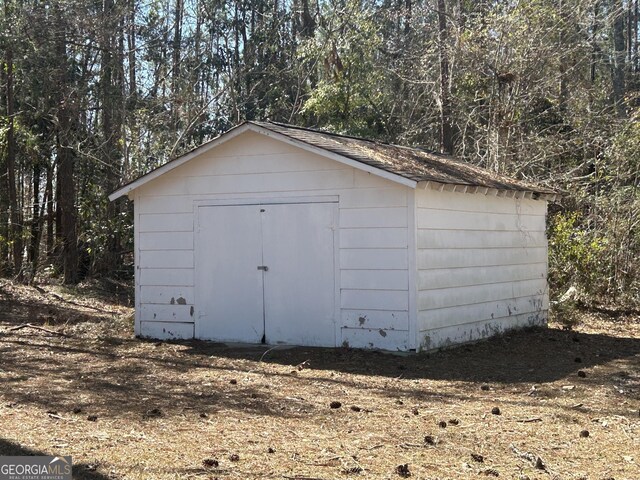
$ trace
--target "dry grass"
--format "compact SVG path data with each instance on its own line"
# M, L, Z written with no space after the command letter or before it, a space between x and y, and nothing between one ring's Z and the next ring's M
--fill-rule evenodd
M400 356L370 352L300 348L295 349L233 348L200 342L162 343L132 339L130 309L68 291L55 291L76 305L37 290L4 282L0 288L0 454L42 453L73 456L76 478L98 479L251 478L402 478L397 466L407 464L411 478L432 479L487 478L640 479L640 325L635 317L591 316L571 332L555 328L512 334L492 341L431 355ZM6 328L28 322L67 332L69 339L30 329L7 332ZM544 470L535 467L536 456L544 462ZM330 402L341 402L341 408L330 408ZM502 415L490 413L497 406Z

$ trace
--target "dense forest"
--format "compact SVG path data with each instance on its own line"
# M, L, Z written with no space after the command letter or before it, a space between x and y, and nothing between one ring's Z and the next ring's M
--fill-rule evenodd
M640 167L640 73L638 0L238 0L2 0L0 15L0 179L0 274L30 281L40 275L54 276L73 284L88 276L126 277L131 274L132 230L131 205L123 200L110 204L106 196L118 186L247 119L268 119L450 153L490 169L560 189L566 194L560 204L551 206L549 220L551 282L557 294L572 285L594 301L631 306L640 303L640 198L638 190Z

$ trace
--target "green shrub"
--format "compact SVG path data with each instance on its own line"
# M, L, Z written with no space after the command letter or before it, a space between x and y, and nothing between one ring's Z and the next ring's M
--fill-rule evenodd
M591 228L588 222L584 221L580 213L576 212L557 213L552 219L549 230L549 280L553 291L560 297L570 286L575 286L579 291L588 294L600 293L604 286L602 282L602 266L600 259L607 246L607 240L602 236L602 232Z

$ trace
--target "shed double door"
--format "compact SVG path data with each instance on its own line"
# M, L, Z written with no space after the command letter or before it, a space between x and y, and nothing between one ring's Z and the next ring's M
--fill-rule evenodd
M199 206L196 248L196 302L197 310L196 337L204 339L238 342L319 346L335 346L335 296L334 221L337 208L335 203L300 203L286 204Z

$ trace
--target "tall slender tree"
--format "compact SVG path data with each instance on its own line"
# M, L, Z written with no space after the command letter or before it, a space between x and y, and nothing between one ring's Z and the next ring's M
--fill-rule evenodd
M450 65L448 47L449 35L447 21L447 14L445 0L437 0L438 16L438 44L440 63L440 77L439 81L440 87L440 148L443 153L453 153L453 143L452 110L450 88Z

